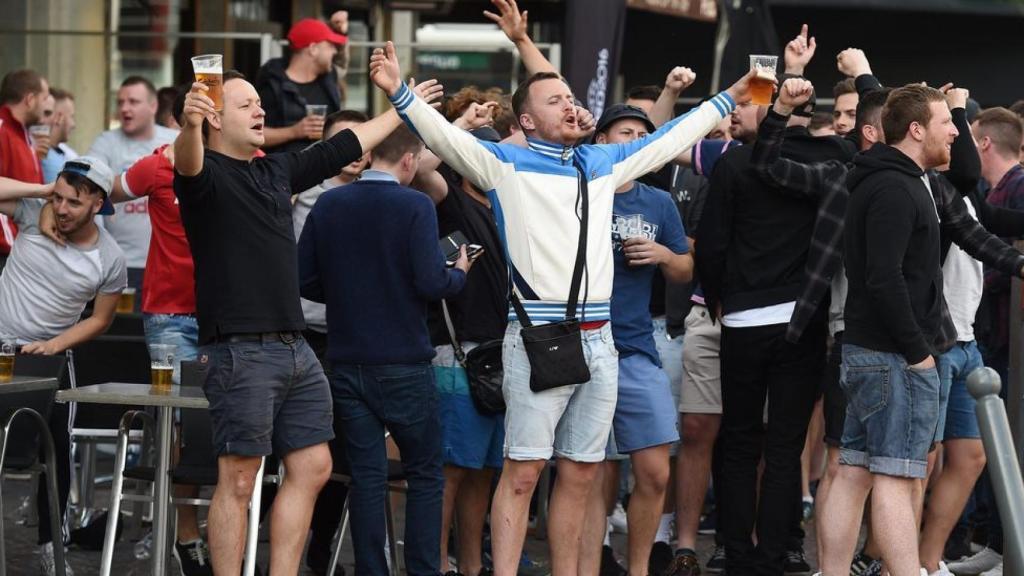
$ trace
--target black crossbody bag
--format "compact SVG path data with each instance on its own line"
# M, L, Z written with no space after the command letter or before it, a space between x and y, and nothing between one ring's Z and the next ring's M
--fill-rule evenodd
M455 358L467 373L468 386L471 399L479 413L487 415L495 415L504 412L506 408L502 390L503 376L502 351L503 339L496 339L482 343L467 353L463 349L457 337L446 301L441 300L442 310Z
M530 389L539 392L558 387L585 383L590 380L591 374L583 352L580 321L575 316L585 266L589 210L588 185L585 173L574 158L574 164L578 173L578 201L582 200L580 211L580 231L576 257L564 320L541 325L533 325L520 301L513 291L511 298L512 304L519 321L523 327L520 332L531 369Z

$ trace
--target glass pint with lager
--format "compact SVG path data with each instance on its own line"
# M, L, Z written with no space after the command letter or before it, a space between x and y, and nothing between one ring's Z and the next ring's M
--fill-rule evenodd
M755 105L770 105L776 80L776 70L778 57L771 55L750 55L750 69L755 72L755 76L750 80L750 90L752 98L751 103Z
M116 306L115 313L128 314L134 313L136 288L124 288L119 297Z
M16 345L14 341L5 339L0 342L0 383L10 382L13 378L13 370L14 366Z
M214 109L218 111L223 110L223 57L219 54L209 54L191 57L196 81L205 84L209 89L206 94L214 102Z
M173 377L175 362L176 350L176 346L172 345L158 344L149 345L151 360L151 385L154 390L163 391L169 391L173 383Z

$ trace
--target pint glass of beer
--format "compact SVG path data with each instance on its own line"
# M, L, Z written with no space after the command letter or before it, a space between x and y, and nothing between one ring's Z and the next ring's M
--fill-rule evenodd
M778 57L771 55L750 55L750 64L751 70L755 72L755 77L750 81L750 85L752 100L752 104L759 105L770 105L776 79L776 69Z
M205 84L209 89L206 95L213 101L215 110L219 111L223 110L223 67L222 63L223 57L219 54L209 54L192 57L192 62L196 81Z
M326 117L328 105L316 104L306 104L306 116L322 117Z
M0 341L0 383L10 382L13 378L13 372L15 357L16 344L13 339L4 339Z
M149 350L151 358L151 384L153 389L161 391L166 391L170 389L173 383L173 375L175 364L176 346L163 344L154 344L149 346Z
M123 289L118 299L115 311L116 313L127 314L134 312L136 289L131 287Z

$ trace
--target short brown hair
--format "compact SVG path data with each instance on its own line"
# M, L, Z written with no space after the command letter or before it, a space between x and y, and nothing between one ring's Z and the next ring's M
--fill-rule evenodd
M517 119L524 111L524 105L528 99L531 86L536 82L549 79L556 79L563 80L562 76L554 72L538 72L530 77L518 86L512 97L512 109Z
M332 113L325 117L322 139L326 139L328 133L334 125L341 122L362 123L369 121L369 117L363 112L356 110L343 109Z
M406 153L418 153L423 149L424 144L405 124L401 125L372 150L372 158L375 160L379 159L392 164L399 162Z
M65 100L74 100L74 95L70 91L63 89L50 86L50 93L53 97L55 102L59 102Z
M975 120L977 127L975 136L979 139L987 136L992 142L994 146L1003 156L1015 158L1019 156L1024 138L1024 128L1020 116L1007 108L998 107L987 109L978 114Z
M472 103L482 104L486 101L484 93L479 90L474 84L463 88L446 99L443 108L444 115L449 122L453 121L460 117Z
M1015 113L1020 117L1024 118L1024 100L1019 100L1012 104L1009 108L1009 110Z
M504 96L498 100L499 107L494 111L494 123L493 125L495 129L503 139L509 137L514 129L518 129L519 127L517 118L515 114L512 110L511 99L509 96Z
M143 85L149 94L151 100L157 98L157 90L153 83L144 77L135 75L125 78L121 83L119 88L135 85Z
M6 74L0 82L0 103L5 104L11 104L19 102L28 94L33 94L42 92L43 88L43 77L36 71L29 69L19 69Z
M853 78L847 78L836 83L833 88L833 97L837 99L844 94L857 93L855 82Z
M655 102L659 99L661 92L661 88L656 85L639 85L631 88L626 92L624 100L646 100Z
M917 84L909 84L900 88L896 88L890 93L882 110L881 120L886 142L892 146L903 141L911 125L915 122L926 126L932 117L930 106L932 102L945 102L945 97L938 89Z

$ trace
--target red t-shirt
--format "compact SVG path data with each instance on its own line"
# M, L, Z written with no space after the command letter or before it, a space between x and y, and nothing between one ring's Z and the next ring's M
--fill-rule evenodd
M0 175L20 181L43 184L43 175L39 160L35 153L25 127L13 116L8 105L0 106ZM15 224L4 215L0 215L0 255L8 255L17 230Z
M194 278L194 266L190 249L182 223L177 198L173 190L174 167L164 154L167 145L163 145L152 154L139 159L120 176L124 191L133 197L149 197L148 210L152 227L152 232L146 266L146 280L143 286L142 312L156 314L194 314L196 309Z

